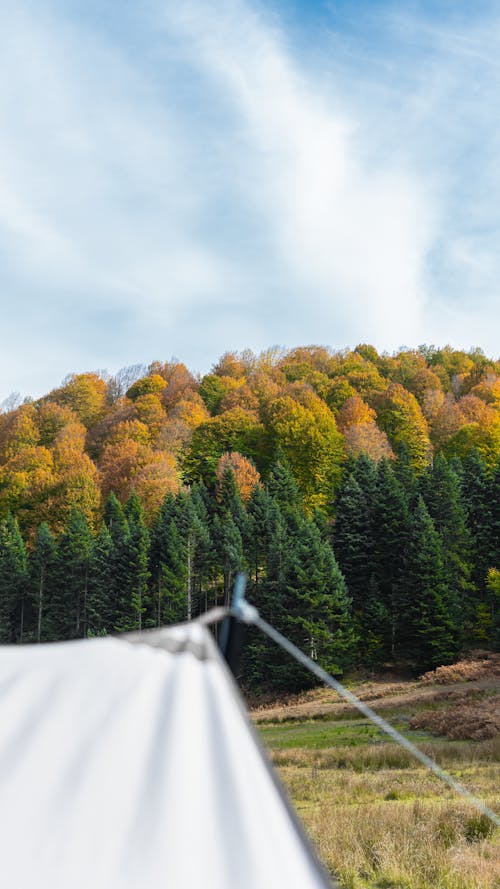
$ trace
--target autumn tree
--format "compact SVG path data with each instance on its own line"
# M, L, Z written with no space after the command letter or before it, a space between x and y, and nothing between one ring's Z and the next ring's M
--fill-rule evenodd
M49 399L70 408L77 416L80 421L88 428L100 419L104 414L106 409L107 387L105 380L95 373L71 374L60 388L54 391L49 395Z
M333 491L339 480L344 453L343 440L337 428L333 415L326 405L313 393L309 393L305 404L297 402L289 396L278 398L270 407L268 421L270 431L275 443L280 447L286 456L295 477L304 495L304 502L309 509L326 508L331 499Z
M217 465L220 457L227 452L237 452L248 458L252 459L258 468L265 468L269 460L269 443L265 428L254 413L240 409L234 409L201 424L194 432L190 447L182 462L187 478L203 480L205 484L215 485L217 476Z
M379 424L386 433L393 448L397 452L403 448L408 454L412 464L417 471L423 471L430 459L431 449L428 426L417 401L414 396L397 383L391 383L386 390L375 399L375 404Z
M228 452L220 457L217 467L218 490L220 490L224 473L227 468L231 469L234 476L234 480L241 499L247 503L256 485L260 484L260 474L252 463L247 459L237 452Z
M164 378L158 374L153 374L142 378L133 383L126 393L126 397L133 401L145 396L152 395L159 396L166 387L167 384Z

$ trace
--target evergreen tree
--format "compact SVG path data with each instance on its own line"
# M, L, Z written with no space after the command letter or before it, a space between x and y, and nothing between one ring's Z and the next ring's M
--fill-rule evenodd
M261 511L259 518L260 526L259 532L263 553L261 558L262 566L257 582L249 585L247 596L267 621L285 634L289 631L288 616L289 603L286 582L287 560L290 544L286 518L282 512L278 501L270 497L268 492L268 502L265 510ZM290 664L283 652L258 630L248 628L242 659L244 682L251 687L286 688L286 671Z
M87 611L87 635L105 635L113 630L115 623L113 588L113 540L107 526L103 523L93 543L90 559L88 604Z
M261 485L256 485L252 492L248 505L248 530L247 543L248 559L251 575L250 581L258 588L262 573L265 568L265 558L269 543L269 527L272 499L267 489Z
M20 533L17 521L10 512L5 519L0 520L0 643L24 642L25 603L25 597L27 582L27 562L26 549Z
M475 609L475 589L471 579L472 570L471 557L471 540L466 524L466 518L461 497L460 481L446 459L438 455L429 469L421 478L421 490L428 511L441 538L445 572L448 584L459 609L451 616L457 628L467 619L471 622Z
M236 482L235 474L231 466L226 466L222 474L217 494L217 511L221 516L230 513L241 534L245 535L248 523L246 512L242 502Z
M456 609L452 593L446 583L441 542L421 496L411 513L411 532L407 545L405 582L408 606L401 629L401 636L404 641L403 653L414 659L419 669L424 670L432 669L439 665L453 662L459 650L459 631L453 620Z
M87 635L87 606L90 559L93 541L92 536L86 516L79 509L73 508L66 526L57 544L56 552L54 588L50 603L49 630L52 639L69 639Z
M486 534L486 543L488 555L488 567L495 567L500 568L500 458L494 468L488 481L487 490L487 494L489 503L488 524Z
M373 520L364 493L351 473L342 482L335 501L335 519L333 531L333 545L335 554L347 583L350 595L353 601L354 611L360 618L364 611L369 587L374 568L374 559Z
M268 487L269 495L276 501L283 513L288 515L300 513L302 506L302 497L288 462L279 449L276 458L271 467L268 480Z
M164 499L155 522L151 530L150 555L150 568L152 600L154 604L155 625L160 626L165 622L170 622L164 617L163 610L164 597L169 589L166 585L168 574L164 571L169 558L171 547L172 524L175 529L175 521L177 517L176 497L170 491Z
M407 448L403 446L399 449L398 457L392 464L395 477L400 484L404 492L409 507L414 506L418 498L419 492L418 479ZM429 467L426 463L424 471Z
M168 624L184 621L189 617L187 596L189 564L186 539L181 535L175 522L172 519L164 539L164 547L160 563L161 573L161 587L162 591L161 600L160 624Z
M312 520L303 519L293 545L287 569L287 590L289 598L289 613L292 625L292 635L296 635L299 646L310 653L311 657L319 662L323 668L332 673L342 673L353 661L356 642L350 610L351 605L343 576L339 568L330 545L322 540L319 531Z
M133 491L126 503L123 512L128 525L129 532L126 545L127 573L127 582L120 597L117 627L120 631L134 630L141 631L143 627L143 617L146 612L148 603L149 557L149 533L144 522L144 510L137 494Z
M475 450L463 460L462 487L462 496L466 514L467 527L470 533L472 542L473 580L480 593L484 592L484 585L487 570L489 566L490 548L491 506L489 498L489 483L487 467L485 462Z
M212 536L223 580L223 602L227 607L230 603L233 584L235 576L244 567L243 558L243 548L241 534L230 512L222 516L215 515L212 527Z
M29 561L29 590L34 618L33 637L38 642L50 640L50 625L47 615L50 611L54 584L54 572L56 557L56 547L54 539L47 524L43 521L38 529L35 542L35 546Z
M381 602L390 619L382 643L385 656L393 658L405 654L401 629L401 622L408 605L407 594L405 586L405 557L410 531L407 501L402 487L396 478L389 462L383 459L379 464L374 515L374 582L380 592Z
M196 611L207 610L206 591L205 589L205 602L203 602L203 581L211 571L213 559L208 515L199 485L194 485L189 494L179 497L179 513L177 526L184 544L186 586L185 590L186 608L185 616L188 620L192 618Z
M127 519L120 503L115 495L111 493L105 505L104 512L104 523L111 537L112 547L110 554L110 586L109 593L110 609L113 616L113 624L110 629L120 629L122 622L124 602L128 597L129 571L129 545L130 531ZM126 623L130 623L130 610L127 602L126 615Z

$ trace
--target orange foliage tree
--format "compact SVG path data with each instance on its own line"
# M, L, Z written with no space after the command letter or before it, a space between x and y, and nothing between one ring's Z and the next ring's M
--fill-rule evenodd
M260 483L260 475L255 466L246 458L237 452L227 452L220 457L217 466L217 471L218 489L221 485L224 472L227 468L231 468L234 474L235 482L241 497L243 501L248 501L256 485Z

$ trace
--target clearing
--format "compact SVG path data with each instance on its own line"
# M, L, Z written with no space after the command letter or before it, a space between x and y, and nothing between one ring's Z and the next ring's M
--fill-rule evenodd
M346 889L500 889L500 831L402 749L328 689L320 688L253 708L253 720L324 863ZM416 681L372 680L350 684L352 690L496 811L500 811L500 655L481 653L453 667L440 668Z

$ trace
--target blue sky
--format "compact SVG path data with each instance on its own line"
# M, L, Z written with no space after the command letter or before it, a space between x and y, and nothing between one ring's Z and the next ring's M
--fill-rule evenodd
M57 385L68 372L107 368L177 356L195 370L206 371L224 350L313 343L342 347L366 341L389 351L426 342L466 348L477 345L498 357L500 194L500 5L486 2L337 2L198 0L136 3L107 0L20 0L0 6L0 291L1 297L0 400L13 390L36 396Z

